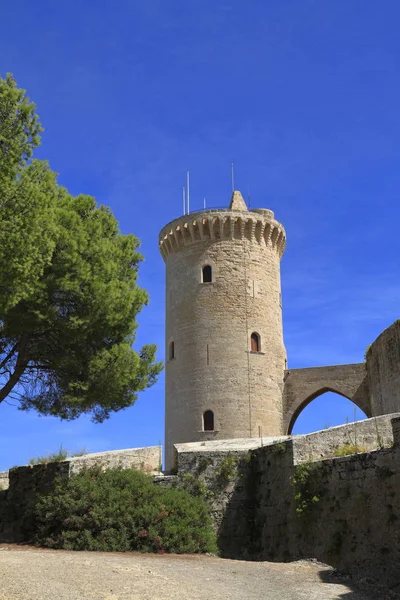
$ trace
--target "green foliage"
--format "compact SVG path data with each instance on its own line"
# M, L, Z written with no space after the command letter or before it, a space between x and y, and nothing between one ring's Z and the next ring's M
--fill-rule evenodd
M132 235L122 235L109 208L97 205L93 197L83 195L73 196L57 183L56 175L46 163L31 158L38 143L41 127L33 105L10 76L0 81L0 402L10 396L19 401L22 410L36 409L41 414L73 419L84 413L92 414L94 421L101 422L114 412L130 406L135 402L138 393L154 383L162 365L155 362L155 345L146 345L138 352L132 349L137 326L136 317L148 300L146 292L137 285L138 268L142 258L138 251L139 241Z
M234 454L229 454L222 458L218 469L216 473L217 478L221 484L226 484L233 479L233 478L237 473L238 464L240 460L240 457Z
M63 448L61 443L59 451L57 452L37 457L34 457L29 460L29 465L46 464L54 462L61 462L71 457L78 457L86 455L87 453L86 449L82 449L78 451L73 453Z
M316 474L318 468L315 464L308 462L306 463L302 463L296 466L294 473L291 478L291 483L294 490L294 496L296 508L296 513L300 516L306 515L315 504L319 502L320 498L316 493L315 478L312 476Z
M348 443L347 443L342 445L335 448L333 452L333 457L338 457L359 453L366 452L366 448L362 446L356 444Z
M12 179L18 172L20 167L26 164L31 157L34 149L39 145L40 139L39 135L42 130L34 105L26 96L24 90L18 88L12 75L9 72L3 80L0 76L0 162L2 175Z
M36 530L35 543L47 547L74 550L164 552L184 553L217 552L217 547L207 506L201 498L192 496L187 490L176 488L165 489L154 484L152 477L133 470L111 469L103 472L98 468L90 468L66 480L58 480L52 492L40 498L36 505L34 516Z
M279 455L285 454L287 447L286 443L282 442L274 444L271 446L271 450L274 454Z
M187 490L192 496L199 497L208 502L212 502L215 496L214 491L209 488L203 480L191 473L184 473L177 487Z

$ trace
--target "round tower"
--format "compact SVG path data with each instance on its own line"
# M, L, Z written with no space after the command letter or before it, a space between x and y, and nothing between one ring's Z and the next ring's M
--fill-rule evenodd
M286 355L283 339L281 299L280 262L285 248L286 238L283 226L275 220L273 212L266 209L248 209L240 192L234 191L228 210L204 210L175 219L163 228L159 237L159 247L166 264L166 470L174 466L174 444L218 439L257 437L282 434L282 394Z

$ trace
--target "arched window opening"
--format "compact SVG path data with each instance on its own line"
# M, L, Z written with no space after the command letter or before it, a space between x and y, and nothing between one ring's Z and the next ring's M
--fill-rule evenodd
M174 341L171 341L169 345L169 360L171 360L175 358L175 346Z
M204 283L208 283L212 282L212 267L209 265L205 265L202 270L202 282Z
M206 431L214 431L214 415L213 411L209 410L208 410L204 412L203 417L203 430Z
M261 347L260 338L259 334L255 332L254 331L251 335L251 351L254 352L259 352L261 351Z
M350 400L339 394L330 391L326 391L310 402L306 402L294 415L293 423L290 427L290 432L294 434L304 434L318 431L339 425L350 424L366 419L367 415L357 406ZM357 434L354 442L351 437L352 433L350 429L349 433L351 442L357 444Z

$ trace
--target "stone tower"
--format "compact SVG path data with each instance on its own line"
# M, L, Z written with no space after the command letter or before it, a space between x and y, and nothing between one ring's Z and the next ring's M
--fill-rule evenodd
M286 238L283 226L275 220L273 212L266 209L248 209L240 192L234 191L228 210L204 210L177 218L163 228L159 237L159 246L166 265L166 470L171 469L174 463L173 444L217 439L244 438L282 434L282 396L286 354L283 340L281 298L280 261L285 248Z

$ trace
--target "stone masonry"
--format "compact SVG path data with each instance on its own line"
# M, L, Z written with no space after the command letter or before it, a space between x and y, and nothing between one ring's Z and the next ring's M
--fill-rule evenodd
M283 341L281 299L280 262L285 246L285 233L282 225L275 220L272 212L266 209L248 210L239 191L234 193L228 210L208 210L182 217L168 224L160 233L160 250L166 264L166 469L173 467L173 444L182 442L282 434L282 401L283 375L286 363L286 353ZM208 410L214 411L214 430L205 432L203 425L203 413ZM212 268L212 282L202 282L202 268L207 265ZM260 338L260 351L252 351L251 336L254 331ZM175 349L172 357L170 349L173 342Z
M296 369L287 370L284 377L283 418L283 432L290 434L294 424L300 412L314 399L321 394L328 391L335 392L353 401L368 417L372 416L366 367L365 363L356 364Z
M149 447L124 449L93 453L89 453L82 456L71 457L62 462L67 466L68 474L77 473L87 467L100 466L104 469L118 467L136 469L140 471L154 475L160 473L162 460L162 450L161 446L151 446ZM9 485L9 471L0 472L0 491L8 489ZM20 469L32 469L32 466L21 466Z
M234 191L228 209L203 210L174 220L163 228L159 237L159 247L166 264L166 377L165 468L170 471L174 466L174 445L189 442L285 435L290 434L297 416L308 403L326 391L333 391L353 401L368 417L396 412L400 409L400 322L395 324L381 335L372 345L365 363L288 370L282 330L282 307L280 273L280 261L285 250L286 236L282 226L268 209L248 209L239 191ZM204 266L212 273L210 280L204 280ZM206 413L213 415L211 426L206 425ZM256 335L257 343L253 344L251 335Z
M358 578L371 578L392 588L400 590L400 540L398 523L400 518L400 416L396 414L332 428L311 434L289 437L280 441L271 441L248 450L249 440L237 440L237 447L231 442L186 444L178 445L178 473L185 481L189 472L212 492L212 513L222 555L229 558L285 562L307 558L313 558L333 566ZM360 453L338 457L341 451L356 443L359 447Z

